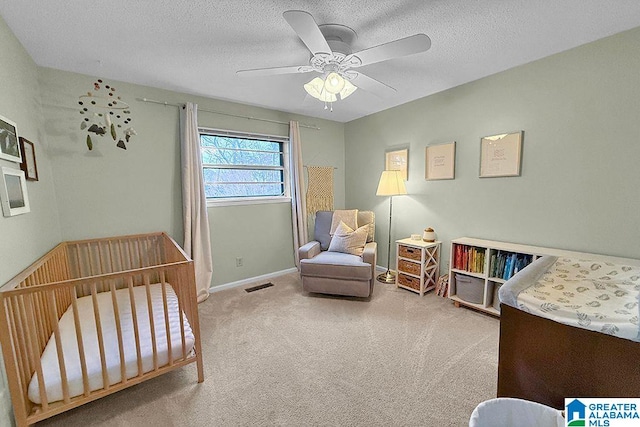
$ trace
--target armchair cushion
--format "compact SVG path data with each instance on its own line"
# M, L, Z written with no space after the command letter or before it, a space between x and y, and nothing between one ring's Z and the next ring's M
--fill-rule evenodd
M301 274L304 276L323 277L327 278L351 280L366 281L371 279L372 275L371 265L362 261L361 257L354 255L336 252L331 252L325 251L310 259L305 259L301 260Z
M365 224L368 228L367 242L373 242L375 235L375 226L374 228L375 221L375 215L373 211L358 211L358 227L365 226Z
M333 215L333 211L318 211L315 218L314 237L320 244L322 250L325 251L328 249L331 239L330 231Z
M336 229L330 243L328 251L335 252L339 252L361 256L367 239L368 226L364 226L354 230L344 223L341 220L339 225Z
M358 209L353 209L351 210L336 210L333 212L331 226L330 231L330 235L334 235L337 229L341 222L343 222L349 227L353 230L354 229L358 228Z

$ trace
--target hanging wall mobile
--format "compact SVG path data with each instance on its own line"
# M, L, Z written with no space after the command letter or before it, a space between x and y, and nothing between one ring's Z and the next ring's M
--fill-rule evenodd
M93 150L94 146L94 142L98 141L98 135L102 138L110 136L119 148L127 150L126 144L129 143L131 136L136 135L136 132L131 125L132 119L129 105L120 98L116 93L116 88L107 84L104 84L102 79L99 79L93 83L93 90L86 93L79 97L80 112L84 117L79 128L87 131L86 143L89 150Z

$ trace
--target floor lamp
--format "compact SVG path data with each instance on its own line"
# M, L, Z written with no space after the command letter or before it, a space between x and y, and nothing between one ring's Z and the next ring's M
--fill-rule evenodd
M393 196L398 195L403 195L407 194L401 171L383 171L379 182L376 194L378 196L390 196L389 209L389 225L388 248L387 271L377 276L377 280L383 283L395 283L395 273L391 272L389 268L390 264L391 233L392 217L392 204Z

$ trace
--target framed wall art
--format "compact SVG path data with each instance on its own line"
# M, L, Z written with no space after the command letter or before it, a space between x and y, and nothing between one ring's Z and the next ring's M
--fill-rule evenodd
M18 143L18 136L16 124L12 121L4 117L0 116L0 158L14 162L21 163L22 160Z
M523 131L489 136L481 138L480 170L479 175L481 178L488 177L505 177L520 176L521 172L522 143L523 137Z
M23 171L11 168L2 167L0 175L0 202L2 205L3 216L8 217L30 212L30 209L27 192L25 175Z
M22 154L22 158L21 169L25 172L25 176L27 180L38 181L38 174L36 161L34 144L28 140L22 137L19 137L20 145L20 149Z
M440 180L455 179L455 141L453 142L427 146L425 150L425 180Z
M408 149L399 149L401 150L389 151L385 153L385 170L397 170L401 171L402 177L406 182L408 178Z

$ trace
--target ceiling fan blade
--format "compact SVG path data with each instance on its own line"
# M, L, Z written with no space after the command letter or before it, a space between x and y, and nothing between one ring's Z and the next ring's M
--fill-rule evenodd
M396 89L381 82L366 75L359 72L353 72L357 74L349 80L357 87L371 93L382 96L388 95L392 95L396 93Z
M292 10L283 12L283 16L299 37L313 54L321 53L332 54L332 52L325 38L319 28L312 15L306 12L298 10Z
M244 70L240 70L235 73L238 75L244 77L264 76L284 74L299 73L305 73L310 72L315 70L309 66L291 66L289 67L285 67L265 68Z
M431 45L431 40L426 34L418 34L380 45L360 51L347 56L342 62L351 64L350 67L354 68L371 64L395 58L423 52L429 49Z

